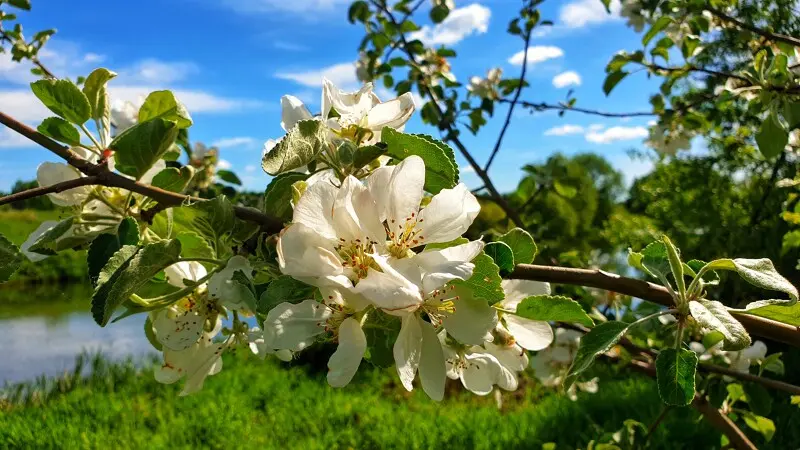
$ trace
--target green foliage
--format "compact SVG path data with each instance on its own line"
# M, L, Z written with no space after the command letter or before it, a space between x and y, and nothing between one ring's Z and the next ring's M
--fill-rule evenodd
M726 350L741 350L748 347L751 343L751 338L743 326L731 315L723 304L717 301L698 300L689 302L689 309L693 318L697 321L700 326L706 329L716 331L722 334L724 338L723 348Z
M266 314L270 310L279 304L284 302L295 303L311 298L314 288L289 276L283 275L268 283L266 290L261 295L258 301L257 307L257 311L262 314Z
M23 255L20 253L19 249L4 236L0 233L0 283L6 282L15 273L23 259Z
M71 123L78 125L84 124L91 116L91 106L89 101L81 90L72 82L68 80L57 80L45 79L31 83L31 88L36 97L49 109L54 113Z
M773 113L768 116L762 123L760 128L756 136L756 140L759 149L766 158L773 158L783 152L788 140L789 134L781 123L777 116Z
M297 182L304 181L308 176L304 174L296 172L288 172L277 176L271 180L264 194L263 209L265 213L281 219L285 221L290 221L292 216L293 187Z
M592 364L597 356L607 351L620 340L628 328L629 324L617 321L608 321L600 324L593 328L581 338L579 346L564 382L565 388L569 388L576 380L578 376L589 368Z
M195 172L188 166L184 166L179 169L173 167L169 167L161 171L154 176L151 184L158 188L173 192L182 192L189 184Z
M489 304L493 304L501 300L505 297L501 283L500 268L494 262L492 258L485 253L481 253L472 261L475 266L472 276L466 280L453 280L451 284L457 287L464 288L471 291L474 298L484 300Z
M72 227L75 220L74 216L63 220L45 232L30 246L29 251L46 255L53 255L65 248L59 241Z
M171 91L165 90L163 91L155 91L149 94L145 101L139 109L138 118L139 122L146 122L158 118L175 123L180 130L191 126L193 122L187 110L177 99Z
M275 146L271 151L264 155L262 162L262 168L269 174L274 176L306 165L313 161L322 150L327 141L326 134L328 130L320 120L304 120L297 123Z
M120 224L118 228L115 232L102 234L93 240L89 247L87 255L87 261L90 281L94 284L96 283L101 271L114 254L124 246L134 246L138 244L139 240L139 233L138 226L135 220L131 218L126 218Z
M661 398L667 405L682 406L688 405L693 400L695 393L695 375L698 358L692 350L668 348L661 351L656 360L657 381Z
M152 167L175 142L178 132L178 126L173 122L158 117L139 123L119 134L111 143L109 148L113 150L116 163L116 170L122 173L139 179Z
M174 237L179 234L187 232L196 233L209 241L211 246L219 257L224 256L226 243L234 230L235 218L232 203L224 196L218 196L211 200L195 203L191 205L178 207L158 213L154 219L152 228L159 235L165 237Z
M80 136L78 130L71 124L65 120L57 117L51 117L45 119L37 128L38 131L44 135L56 140L70 145L75 146L80 144Z
M513 271L515 266L514 254L511 248L505 242L491 242L484 247L485 254L491 257L502 272L509 273Z
M608 74L604 82L603 86L603 90L606 96L610 95L611 91L615 88L618 83L628 75L628 72L622 71L616 71Z
M104 68L98 68L91 73L86 79L84 83L83 92L90 104L91 108L91 118L98 120L109 120L110 112L109 100L106 86L109 81L114 78L117 74Z
M241 185L242 183L238 176L234 172L227 170L218 170L216 174L218 178L225 182L237 185Z
M562 296L539 295L528 297L521 301L516 310L516 315L529 319L535 320L559 322L570 323L578 323L585 326L593 326L594 322L586 313L578 302L568 297Z
M442 142L426 135L416 134L405 134L389 128L383 128L381 136L381 141L388 146L386 154L400 160L412 155L416 155L422 158L425 163L425 190L433 194L437 194L443 189L453 188L459 181L458 169L452 149Z
M533 262L538 251L537 247L531 235L526 231L520 228L514 228L497 239L509 246L512 251L515 264L529 264Z

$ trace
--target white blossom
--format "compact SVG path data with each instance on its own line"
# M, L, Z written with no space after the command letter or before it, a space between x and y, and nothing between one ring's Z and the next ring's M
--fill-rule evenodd
M501 313L499 326L513 336L516 343L527 350L536 351L546 348L553 342L554 335L551 326L545 321L540 321L524 318L510 313ZM548 283L526 280L503 280L502 285L505 297L497 306L506 311L516 311L521 301L530 296L550 294L550 287Z
M219 301L224 306L233 310L238 310L247 307L248 294L252 299L252 295L247 288L233 278L236 272L241 272L248 280L252 280L252 274L253 270L247 259L242 256L238 255L229 259L224 268L211 276L208 285L208 290L211 297Z
M116 133L119 134L130 128L138 123L138 113L139 109L136 105L129 101L121 102L118 101L113 104L110 111L112 123L116 129Z
M499 98L499 94L497 90L498 83L501 81L502 73L502 68L494 68L489 70L486 78L483 78L476 76L470 78L467 88L470 93L480 98L493 100Z

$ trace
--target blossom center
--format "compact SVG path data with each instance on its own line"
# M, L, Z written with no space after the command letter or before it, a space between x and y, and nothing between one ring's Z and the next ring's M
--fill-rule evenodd
M421 235L421 229L416 226L425 220L418 217L413 211L402 223L398 223L394 218L390 220L387 227L387 233L391 241L388 247L391 255L399 259L410 256L408 251L413 248L424 244L424 236Z
M340 244L334 248L342 259L342 266L352 270L357 280L365 278L370 267L375 267L374 259L370 255L374 250L374 246L376 242L371 240L367 237L365 240L357 239L349 242L340 237Z
M443 320L446 316L454 313L456 309L455 303L459 300L459 296L450 296L448 292L453 290L454 286L451 286L436 290L421 304L420 309L426 313L430 319L431 323L436 327L440 326Z

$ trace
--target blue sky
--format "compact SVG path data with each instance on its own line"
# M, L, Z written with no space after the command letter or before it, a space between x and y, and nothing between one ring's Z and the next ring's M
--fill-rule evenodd
M345 89L358 86L353 67L363 29L346 21L347 0L141 0L134 2L102 2L98 0L33 0L33 11L18 15L29 34L48 27L58 30L41 59L58 76L86 75L95 67L106 67L120 74L110 85L112 100L136 100L153 90L169 88L187 105L196 123L190 130L190 139L220 146L222 159L238 173L248 189L263 190L270 178L259 169L263 141L281 136L279 99L284 93L299 96L314 111L319 109L320 87L323 74ZM542 4L542 17L556 23L532 39L528 70L531 87L522 92L524 100L558 102L573 87L579 106L617 112L649 110L648 97L658 86L642 74L625 79L607 99L603 93L604 67L613 54L620 49L636 50L640 38L618 16L606 14L599 0L549 1ZM561 119L555 112L531 114L519 108L491 172L500 191L513 190L520 177L522 164L542 161L555 151L569 154L590 151L602 154L626 174L628 180L649 170L651 162L630 160L626 150L643 147L648 118L636 118L626 121L569 113ZM519 0L456 0L456 11L439 27L431 27L425 14L420 14L424 40L446 43L456 49L459 56L451 61L456 77L465 84L471 75L484 75L488 69L499 65L509 77L519 75L522 41L505 33L508 22L519 10ZM11 62L6 53L0 56L0 110L34 126L51 114L30 94L28 66ZM37 164L55 157L7 130L0 130L0 190L7 190L16 179L34 179ZM493 120L475 138L465 131L464 140L478 161L486 161L507 110L500 105ZM415 117L405 129L410 132L438 134ZM462 171L462 180L474 188L480 184L473 173ZM377 90L383 100L391 93ZM463 169L464 159L457 155Z

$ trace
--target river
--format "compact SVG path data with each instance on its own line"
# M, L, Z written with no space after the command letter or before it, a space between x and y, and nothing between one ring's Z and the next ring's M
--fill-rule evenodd
M94 322L90 313L90 286L79 285L43 285L21 288L0 286L0 330L4 333L0 345L0 385L27 380L42 375L57 375L73 367L76 355L83 351L100 352L113 359L123 359L130 356L138 359L155 352L143 334L144 315L133 316L102 328Z

